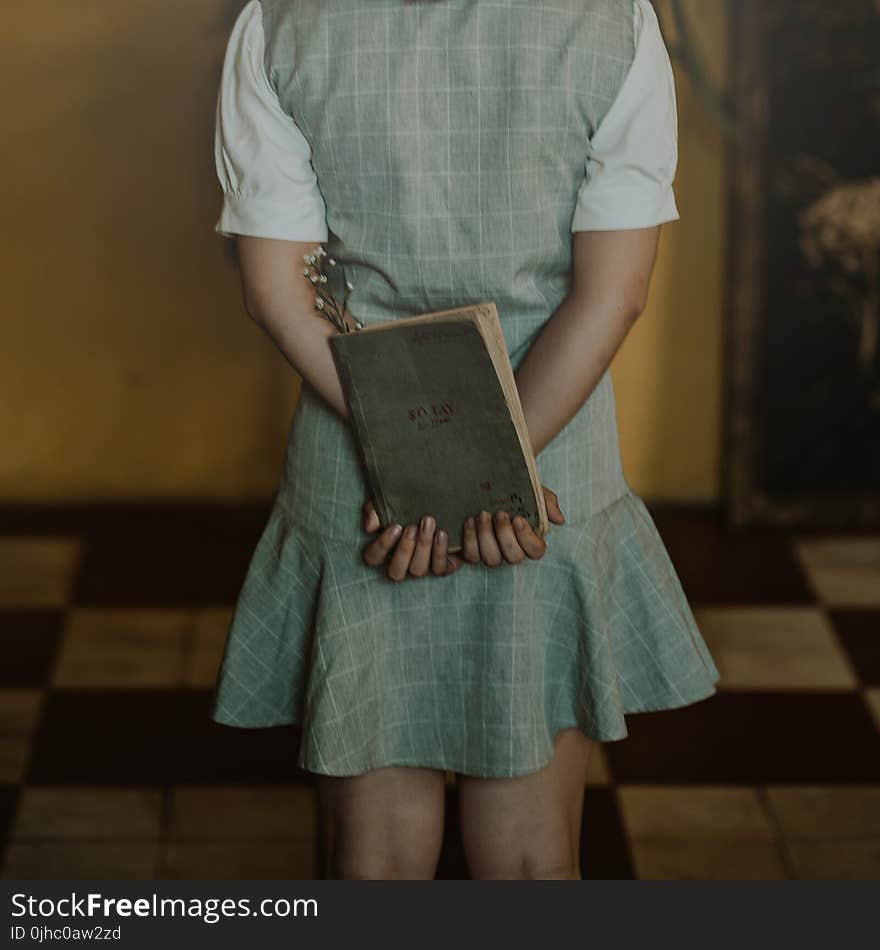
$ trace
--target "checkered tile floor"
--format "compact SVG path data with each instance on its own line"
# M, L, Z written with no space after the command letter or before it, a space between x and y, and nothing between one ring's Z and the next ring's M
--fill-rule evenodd
M0 843L5 878L312 878L319 872L314 791L307 776L295 768L295 729L239 731L208 721L211 687L235 597L268 508L103 509L0 510ZM598 748L586 794L582 853L585 876L593 878L877 878L880 874L880 536L729 529L714 511L651 508L723 676L719 695L682 710L629 716L630 738ZM450 787L446 842L439 876L466 877L458 840L454 792Z

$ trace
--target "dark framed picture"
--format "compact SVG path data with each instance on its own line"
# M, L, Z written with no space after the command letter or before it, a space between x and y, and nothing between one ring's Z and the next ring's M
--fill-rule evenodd
M732 93L740 131L730 154L728 297L725 334L726 372L725 490L732 522L843 527L880 525L880 67L880 5L874 0L841 0L833 5L817 0L742 0L729 4L732 33Z

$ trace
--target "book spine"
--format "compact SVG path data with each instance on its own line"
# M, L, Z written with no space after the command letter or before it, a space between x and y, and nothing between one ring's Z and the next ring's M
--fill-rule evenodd
M343 385L347 392L347 401L352 417L351 421L356 430L357 438L356 440L363 464L369 490L379 518L381 528L387 527L391 522L391 514L388 503L383 491L377 458L370 442L362 404L354 379L354 374L349 371L349 362L340 351L339 356L344 369L342 376Z

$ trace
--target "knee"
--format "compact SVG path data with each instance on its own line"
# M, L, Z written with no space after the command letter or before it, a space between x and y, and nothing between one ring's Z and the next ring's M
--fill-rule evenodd
M545 854L537 855L526 852L509 864L478 868L474 874L474 879L517 880L582 880L578 858L566 854L552 855Z
M440 844L432 841L384 842L341 839L336 841L326 856L325 870L331 879L344 880L429 880L434 878L439 857Z
M530 880L581 880L581 873L578 861L566 860L559 862L541 862L525 860L522 866L522 873L519 879Z
M431 879L434 875L427 866L420 866L405 860L396 860L392 857L378 855L359 857L341 855L333 858L329 863L330 877L337 880L408 880Z

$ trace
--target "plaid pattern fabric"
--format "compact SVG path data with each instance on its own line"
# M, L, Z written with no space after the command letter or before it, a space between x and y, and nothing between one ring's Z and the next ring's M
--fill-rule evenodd
M610 370L575 416L537 458L540 480L558 492L568 523L550 528L547 554L539 561L493 568L467 565L451 577L392 582L360 562L365 484L351 430L304 381L291 429L276 503L254 555L236 606L217 689L214 718L237 727L302 722L301 766L326 774L355 774L390 763L431 766L478 775L509 776L537 770L550 758L554 732L574 724L599 741L625 736L624 713L684 705L712 694L718 676L656 528L622 473ZM327 210L329 253L341 263L333 274L354 284L349 307L366 324L486 300L495 300L514 369L567 292L571 261L571 222L593 132L616 96L634 56L632 0L554 0L405 4L392 0L264 1L267 71L282 104L307 137Z

